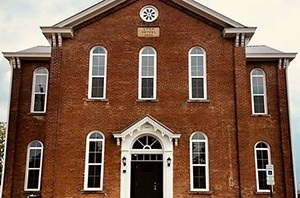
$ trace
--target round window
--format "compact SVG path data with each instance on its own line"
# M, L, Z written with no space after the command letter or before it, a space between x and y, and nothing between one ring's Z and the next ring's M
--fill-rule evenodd
M146 5L148 6L145 6L141 9L140 14L141 19L146 22L151 22L155 21L158 17L158 13L159 15L157 8L155 8L155 7L151 5Z

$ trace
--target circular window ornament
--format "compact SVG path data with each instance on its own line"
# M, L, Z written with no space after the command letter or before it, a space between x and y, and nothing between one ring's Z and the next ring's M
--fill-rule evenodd
M155 7L151 5L146 5L148 6L145 6L141 9L140 13L140 17L143 21L147 22L151 22L155 21L158 17L158 13L159 15L157 8L155 8Z

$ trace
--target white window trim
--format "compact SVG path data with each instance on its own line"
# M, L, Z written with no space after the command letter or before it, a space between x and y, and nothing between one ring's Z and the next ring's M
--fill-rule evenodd
M206 72L207 68L206 63L206 52L203 48L199 46L194 46L196 47L191 48L188 53L188 64L189 70L188 68L189 78L189 100L207 100L207 76ZM191 65L191 57L193 57L194 56L202 56L203 58L203 76L192 76ZM192 95L192 79L194 78L203 78L203 83L204 97L202 98L193 98ZM203 52L203 54L192 55L191 53L194 48L200 48Z
M97 99L101 100L106 99L106 90L107 72L107 49L102 46L95 46L90 50L89 65L89 75L88 92L88 97L89 99L93 99L97 100ZM93 61L93 57L94 55L99 56L103 56L103 54L93 54L93 51L98 47L103 49L105 51L104 60L105 58L104 67L104 75L92 75ZM92 97L92 81L93 77L100 77L104 78L103 87L103 97Z
M149 46L146 46L142 48L139 53L139 71L138 94L138 99L141 100L156 100L156 96L157 82L157 53L155 49L153 47ZM144 57L145 56L154 56L154 72L153 76L142 76L142 57ZM145 78L153 78L153 98L142 98L142 79ZM147 48L152 48L150 49L154 51L154 55L150 54L152 55L144 54L142 56L142 52Z
M44 147L41 141L36 140L31 142L30 142L27 147L27 151L26 164L25 178L24 187L24 191L40 191L41 185L42 166L43 162L43 149ZM40 168L29 168L29 164L30 150L33 149L41 149L41 155ZM28 189L28 182L29 170L39 170L39 175L38 188L36 189ZM34 142L38 142L43 146L41 147L30 147L30 145Z
M261 69L260 68L256 68L252 70L250 74L251 88L251 93L252 109L252 114L255 115L264 115L268 114L267 109L268 109L267 106L267 98L266 81L266 76L265 72ZM254 76L257 77L261 77L263 78L264 94L254 94L253 91L253 78ZM255 110L254 100L254 96L263 96L264 98L264 113L256 113ZM253 75L253 72L256 70L259 70L264 73L262 74L264 75Z
M38 69L37 67L33 73L33 79L32 88L31 105L31 113L46 113L47 104L48 92L48 86L49 76L49 72L47 68L43 67L39 67ZM34 111L35 99L35 93L36 77L37 76L36 71L39 69L45 69L47 72L47 74L38 74L39 75L44 76L46 75L47 77L46 83L45 98L44 111Z
M102 191L103 189L104 168L104 164L105 146L105 136L99 131L93 131L89 133L86 138L86 147L85 162L85 166L84 183L84 191ZM102 139L94 139L91 141L102 141L102 163L95 163L90 164L88 161L89 157L89 145L90 139L89 139L92 134L94 134L95 133L99 133L104 138ZM89 188L88 185L88 171L89 165L99 165L101 164L101 170L100 187L98 188Z
M257 164L257 152L255 151L260 150L267 150L268 152L268 164L271 164L271 156L270 147L268 143L261 141L259 142L257 142L254 147L255 159L255 164L256 180L256 186L257 192L267 192L271 191L268 189L266 190L262 189L264 190L259 189L259 178L258 171L266 171L266 168L262 169L258 169ZM266 144L267 148L256 148L256 146L260 143Z
M194 132L190 137L190 187L191 191L209 191L209 156L208 156L209 154L208 139L206 134L202 132ZM206 147L205 148L205 156L206 164L204 165L206 168L206 188L193 188L194 185L193 180L193 175L194 177L193 171L193 167L192 150L192 143L194 142L204 142ZM192 137L198 133L202 134L205 138L205 140L192 140Z

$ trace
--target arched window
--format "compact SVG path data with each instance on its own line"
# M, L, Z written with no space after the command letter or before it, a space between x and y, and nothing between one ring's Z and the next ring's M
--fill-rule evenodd
M31 108L31 112L36 113L45 113L46 111L47 96L48 82L48 71L46 68L40 67L42 68L37 68L34 72L33 79L32 98Z
M196 132L191 135L190 140L190 177L191 191L208 191L209 189L209 177L208 146L208 142L207 138L205 134L200 132Z
M163 151L162 146L158 139L154 138L156 137L148 136L143 136L141 137L135 141L132 147L132 153L131 160L134 161L162 161L163 159ZM148 151L150 151L148 153L144 153Z
M265 73L263 70L259 69L253 69L251 73L251 84L252 104L252 108L253 114L266 114L267 112L267 106L266 87Z
M106 97L106 81L107 61L107 52L105 48L101 47L95 47L91 50L90 54L90 58L89 77L89 87L88 94L89 98L94 99L105 99Z
M269 186L267 185L266 174L266 165L270 164L271 163L270 150L269 145L263 142L258 142L255 146L255 159L256 171L256 175L257 191L261 192L262 191L269 191Z
M139 89L138 98L141 99L151 100L156 99L156 52L154 48L150 47L145 47L140 50L139 65Z
M104 136L99 132L92 132L87 136L86 143L86 149L85 168L85 172L84 189L88 191L98 191L103 190L103 181L104 159Z
M200 47L193 47L189 52L189 99L194 100L203 100L207 99L207 92L206 71L206 54L204 50Z
M43 146L41 142L39 141L33 141L28 145L27 152L26 172L25 179L25 185L24 187L25 191L39 191L41 186L41 174L42 170L43 152Z

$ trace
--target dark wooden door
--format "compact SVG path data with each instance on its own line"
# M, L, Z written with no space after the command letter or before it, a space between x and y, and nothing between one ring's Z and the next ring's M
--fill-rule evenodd
M163 163L161 162L132 162L131 171L131 198L163 198Z

